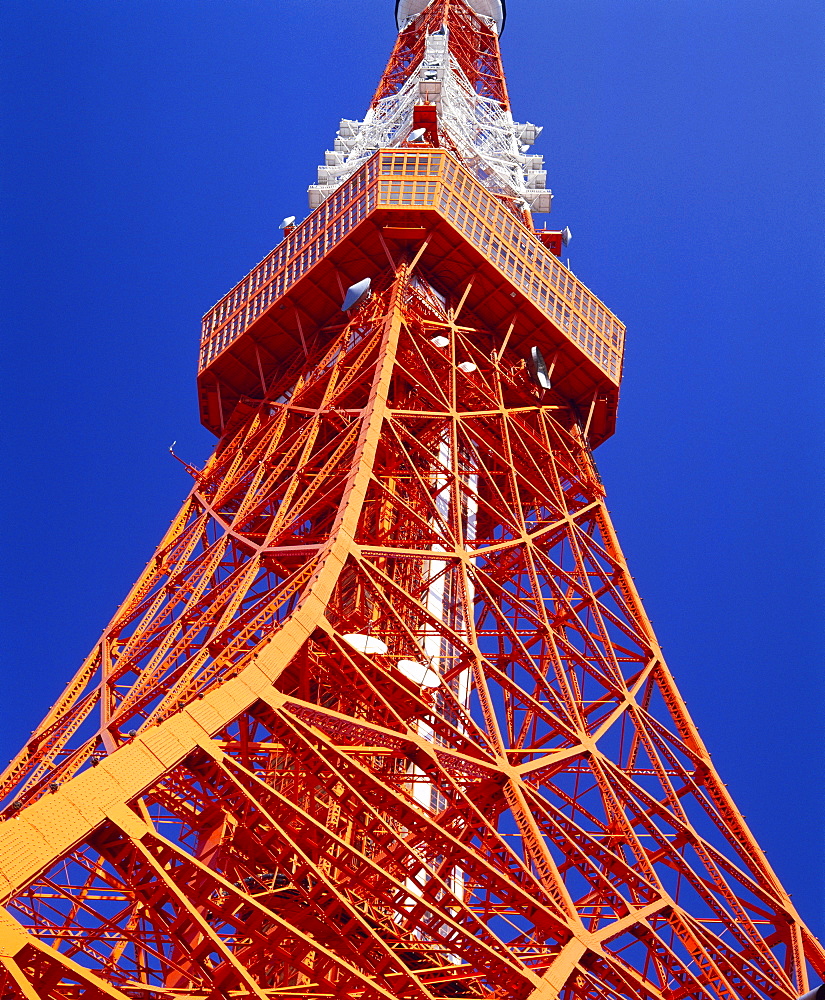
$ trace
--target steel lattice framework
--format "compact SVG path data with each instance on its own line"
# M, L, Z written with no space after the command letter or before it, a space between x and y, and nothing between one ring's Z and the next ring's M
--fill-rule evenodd
M3 776L4 820L0 825L0 997L32 1000L261 998L411 1000L453 997L521 1000L793 1000L825 973L825 956L798 916L720 780L668 671L611 525L591 450L613 431L624 327L546 248L520 203L454 143L408 141L422 103L387 148L370 154L204 321L200 385L203 418L220 442L142 575L65 693ZM446 33L452 58L480 95L507 105L494 26L463 0L436 0L405 26L375 100L403 90L434 33ZM340 302L349 284L370 276L372 292L345 315Z

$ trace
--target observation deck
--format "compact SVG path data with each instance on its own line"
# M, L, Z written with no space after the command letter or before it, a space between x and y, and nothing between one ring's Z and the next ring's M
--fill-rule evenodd
M594 446L613 433L626 328L540 241L538 237L444 149L382 149L290 233L271 253L203 317L198 379L202 422L218 434L242 397L261 398L265 382L279 369L291 368L304 354L308 332L341 316L340 307L347 285L387 269L390 258L402 259L427 244L417 266L424 276L446 290L464 289L473 278L465 306L493 330L500 328L503 336L515 318L510 346L528 352L533 344L554 358L553 387L583 408L591 409L590 440Z

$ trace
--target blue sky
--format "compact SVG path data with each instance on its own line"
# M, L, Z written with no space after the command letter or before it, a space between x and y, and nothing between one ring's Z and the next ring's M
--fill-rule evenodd
M618 434L596 453L619 535L669 661L718 768L807 921L820 935L825 927L823 907L823 554L822 269L825 28L816 0L576 0L510 0L503 49L515 116L546 126L535 150L544 153L555 200L551 223L572 228L571 267L629 326ZM0 9L2 290L4 302L4 563L0 609L0 664L5 680L0 756L8 760L62 689L147 560L190 485L167 446L195 465L207 458L213 439L198 424L194 376L200 316L278 242L282 217L307 214L305 192L342 116L361 117L395 39L391 0L163 0L5 0Z

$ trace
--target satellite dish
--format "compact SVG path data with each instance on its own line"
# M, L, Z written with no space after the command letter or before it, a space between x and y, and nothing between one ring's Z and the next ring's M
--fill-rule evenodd
M551 389L551 383L544 358L538 347L533 346L530 350L528 365L531 375L535 383L541 388L547 390Z
M428 665L415 661L403 659L398 662L397 666L405 676L419 686L429 688L436 688L440 686L441 681L437 672Z
M563 245L567 246L572 238L572 233L569 227L565 227L562 231L561 236Z
M348 289L341 307L341 311L348 312L364 301L369 296L371 285L371 278L366 278L351 285Z
M296 216L289 216L282 221L280 228L283 229L294 225L296 220Z
M431 339L431 343L438 348L446 348L450 342L448 338L441 336L436 336Z
M426 132L426 128L418 128L411 132L408 137L408 142L418 142L425 136Z
M360 652L369 655L382 655L387 653L388 649L387 645L381 640L375 637L362 634L345 634L341 638L350 646Z
M477 370L476 364L470 361L466 361L458 364L457 367L459 370L465 373L469 373L473 372Z

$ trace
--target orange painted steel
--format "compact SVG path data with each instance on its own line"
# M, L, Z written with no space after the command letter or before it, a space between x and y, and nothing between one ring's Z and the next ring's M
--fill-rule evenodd
M405 245L427 237L421 264L445 288L482 268L468 304L484 311L493 323L521 306L519 340L531 333L548 352L567 351L570 362L559 365L557 384L564 370L577 382L567 393L581 405L589 404L595 393L609 401L611 421L598 440L610 434L618 397L624 342L624 326L541 242L539 238L445 151L379 151L353 178L303 222L204 317L199 363L203 421L217 432L241 393L260 394L264 368L281 345L292 355L306 351L305 327L340 310L339 286L357 278L365 266L384 267L388 243ZM445 258L461 253L450 274L444 267ZM540 322L529 324L526 309L540 311ZM347 261L356 241L360 255Z
M207 422L216 421L220 442L142 575L72 683L1 779L5 816L0 826L0 998L411 1000L454 997L506 1000L793 1000L825 974L825 955L798 915L720 780L663 660L610 521L591 449L612 430L623 343L623 326L445 150L382 150L205 318L200 379ZM348 316L339 311L344 287L364 275L372 278L372 295ZM546 353L552 389L541 388L529 365L535 345ZM442 8L473 18L459 0Z

